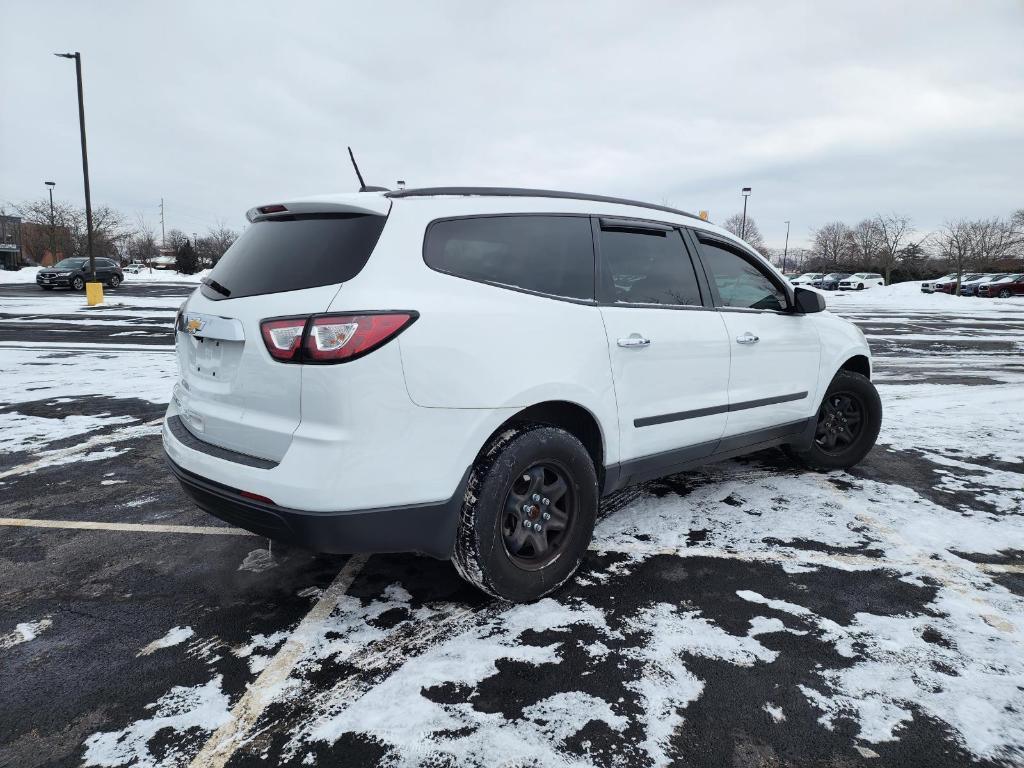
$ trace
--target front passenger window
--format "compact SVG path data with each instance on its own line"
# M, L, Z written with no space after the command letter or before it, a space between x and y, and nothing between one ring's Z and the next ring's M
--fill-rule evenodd
M701 240L701 248L702 260L709 273L713 289L716 291L723 306L732 307L782 311L787 310L788 302L786 293L757 265L732 250L713 242Z

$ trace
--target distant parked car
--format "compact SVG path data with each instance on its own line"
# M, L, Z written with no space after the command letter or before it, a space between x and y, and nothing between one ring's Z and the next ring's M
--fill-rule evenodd
M942 283L955 280L956 276L955 272L936 279L922 282L920 290L924 293L934 293L936 284Z
M176 259L172 256L162 255L151 259L150 263L153 268L160 269L174 269L176 266Z
M62 260L52 267L39 269L36 279L37 285L44 290L51 290L56 287L67 287L77 291L83 290L89 277L89 258L75 257ZM124 276L120 266L110 258L95 258L96 279L100 282L106 283L110 288L116 288L123 282Z
M873 287L883 287L885 283L883 276L877 273L855 273L840 281L838 287L841 290L861 290Z
M981 283L977 289L977 295L981 297L990 297L1008 298L1012 296L1024 296L1024 274L1013 274L992 282Z
M974 280L961 282L960 293L961 296L968 296L977 295L977 289L982 284L993 282L1009 276L1006 272L1001 274L986 274Z
M825 290L837 290L840 282L846 278L850 277L850 273L829 273L820 280L813 283L814 287L819 287Z
M123 271L126 273L136 275L142 272L147 266L141 261L134 260L124 267Z
M952 275L948 279L944 279L936 282L933 286L933 291L952 295L956 284L956 276ZM968 273L961 275L961 283L967 281L984 277L984 273Z
M794 285L807 285L812 284L814 280L818 279L819 280L826 275L823 273L805 273L789 281Z

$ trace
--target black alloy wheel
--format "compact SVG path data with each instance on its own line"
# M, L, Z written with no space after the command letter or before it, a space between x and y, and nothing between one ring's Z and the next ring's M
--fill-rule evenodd
M73 289L77 291L83 290L85 285L83 278L79 276L73 278L71 285Z
M566 470L552 461L532 465L516 479L506 497L502 522L502 537L506 552L513 563L520 568L531 571L546 567L559 557L577 514L577 499L572 490Z
M109 286L116 289L119 285L122 279L117 275L115 274L110 277L109 282Z
M866 407L864 403L857 394L847 391L829 393L819 409L815 438L815 442L824 453L831 455L840 455L856 442L864 427Z

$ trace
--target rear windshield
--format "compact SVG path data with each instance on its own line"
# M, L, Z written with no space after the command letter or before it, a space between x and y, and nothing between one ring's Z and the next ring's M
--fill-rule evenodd
M340 283L350 280L357 275L366 264L386 221L384 216L357 214L310 214L260 221L251 225L228 250L206 278L201 290L205 297L216 300L290 291Z

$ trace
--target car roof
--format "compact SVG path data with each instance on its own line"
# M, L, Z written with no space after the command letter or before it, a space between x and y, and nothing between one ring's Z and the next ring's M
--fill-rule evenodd
M252 208L246 214L250 222L296 213L349 212L387 216L393 203L408 204L460 200L464 202L463 210L439 211L438 216L480 215L492 212L571 213L628 217L665 221L678 226L685 225L718 236L747 250L757 252L751 246L727 230L691 213L670 207L622 198L554 190L502 187L431 187L422 189L382 190L330 194L277 201ZM269 206L283 206L288 210L264 212ZM669 217L646 214L647 210L669 214ZM493 204L502 199L509 201L507 206ZM762 255L758 254L766 264L771 262Z

